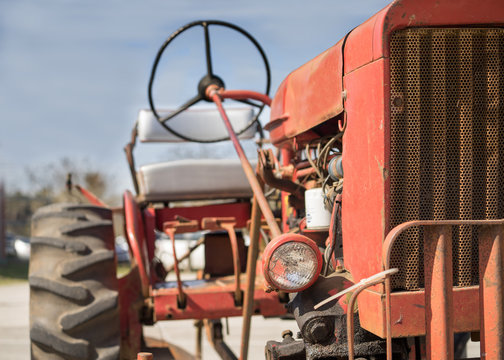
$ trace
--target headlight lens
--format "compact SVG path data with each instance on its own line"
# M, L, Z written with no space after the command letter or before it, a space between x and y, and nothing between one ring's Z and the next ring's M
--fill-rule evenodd
M263 260L263 270L265 278L271 287L287 292L299 292L311 286L317 279L322 266L322 257L320 252L315 243L310 239L304 236L296 234L285 234L269 243L265 250Z

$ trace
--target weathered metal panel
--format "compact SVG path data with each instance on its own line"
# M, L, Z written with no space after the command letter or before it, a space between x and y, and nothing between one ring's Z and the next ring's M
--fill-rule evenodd
M319 124L341 113L343 109L342 100L342 74L341 51L342 41L341 41L289 75L280 86L271 106L271 121L267 126L273 143L278 144L285 140L301 134Z
M343 162L345 177L342 205L343 254L346 268L350 270L355 281L359 280L381 271L381 252L384 235L384 220L385 192L384 183L388 175L385 166L385 144L383 107L384 91L383 82L384 60L381 59L360 68L345 77L345 86L347 90L347 108L348 116L343 145ZM361 87L365 83L365 92Z
M393 292L391 298L392 337L425 336L425 293L422 289L421 291L401 292ZM478 286L472 286L474 287L454 288L453 295L453 315L454 319L453 328L455 332L463 332L478 331L479 327L479 305ZM362 327L375 334L384 338L386 334L385 313L385 302L380 291L366 290L358 297L359 315L360 323Z

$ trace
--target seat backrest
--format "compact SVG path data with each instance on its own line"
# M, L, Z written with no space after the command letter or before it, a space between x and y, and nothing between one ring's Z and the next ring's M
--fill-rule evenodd
M216 107L210 108L196 108L187 110L169 120L168 124L171 128L185 136L198 139L211 139L227 137L227 131ZM168 131L160 124L154 115L151 110L143 109L139 111L138 122L138 139L142 142L183 142L184 140L179 138ZM252 108L229 108L226 112L235 131L240 131L248 125L253 119L254 113ZM253 138L256 130L254 125L240 135L240 139L248 139ZM160 116L168 115L172 111L167 110L158 112Z

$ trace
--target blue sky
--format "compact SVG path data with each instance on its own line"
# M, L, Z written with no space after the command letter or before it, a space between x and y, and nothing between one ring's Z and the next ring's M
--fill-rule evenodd
M386 5L388 1L380 0L254 1L184 1L52 0L0 0L0 174L9 189L26 188L25 169L51 163L65 157L79 161L85 159L95 167L113 175L115 185L119 188L131 187L128 170L122 149L127 141L138 110L147 107L147 84L152 63L159 47L167 36L183 24L199 19L218 19L234 23L251 33L260 43L268 56L272 72L272 95L288 73L334 44L351 29L364 21ZM156 102L164 106L176 105L194 95L197 82L204 73L202 33L193 31L176 41L163 59L155 85ZM228 88L240 87L261 90L263 86L260 62L246 41L231 33L219 30L211 31L212 49L217 74L223 76ZM140 163L168 160L181 155L180 147L159 145L155 151L146 146L138 152ZM191 147L186 154L193 157L211 152L209 148ZM216 153L230 151L226 145L218 145Z

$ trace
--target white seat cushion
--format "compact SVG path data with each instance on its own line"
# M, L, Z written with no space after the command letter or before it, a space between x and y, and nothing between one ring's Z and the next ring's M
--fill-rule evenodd
M140 194L145 201L169 201L211 199L244 198L252 197L252 191L238 159L185 159L174 161L141 166L137 174L140 190Z
M216 107L208 108L209 109L195 108L186 110L168 121L168 125L177 132L187 137L201 140L223 138L228 136L225 126ZM184 140L174 135L165 129L159 122L154 115L151 110L142 109L139 113L138 118L138 137L141 142L183 142ZM254 115L252 108L228 108L226 112L235 131L240 131L246 127L253 119ZM242 139L248 139L253 138L256 130L253 126L239 136ZM158 112L161 117L167 115L172 111L168 110Z

